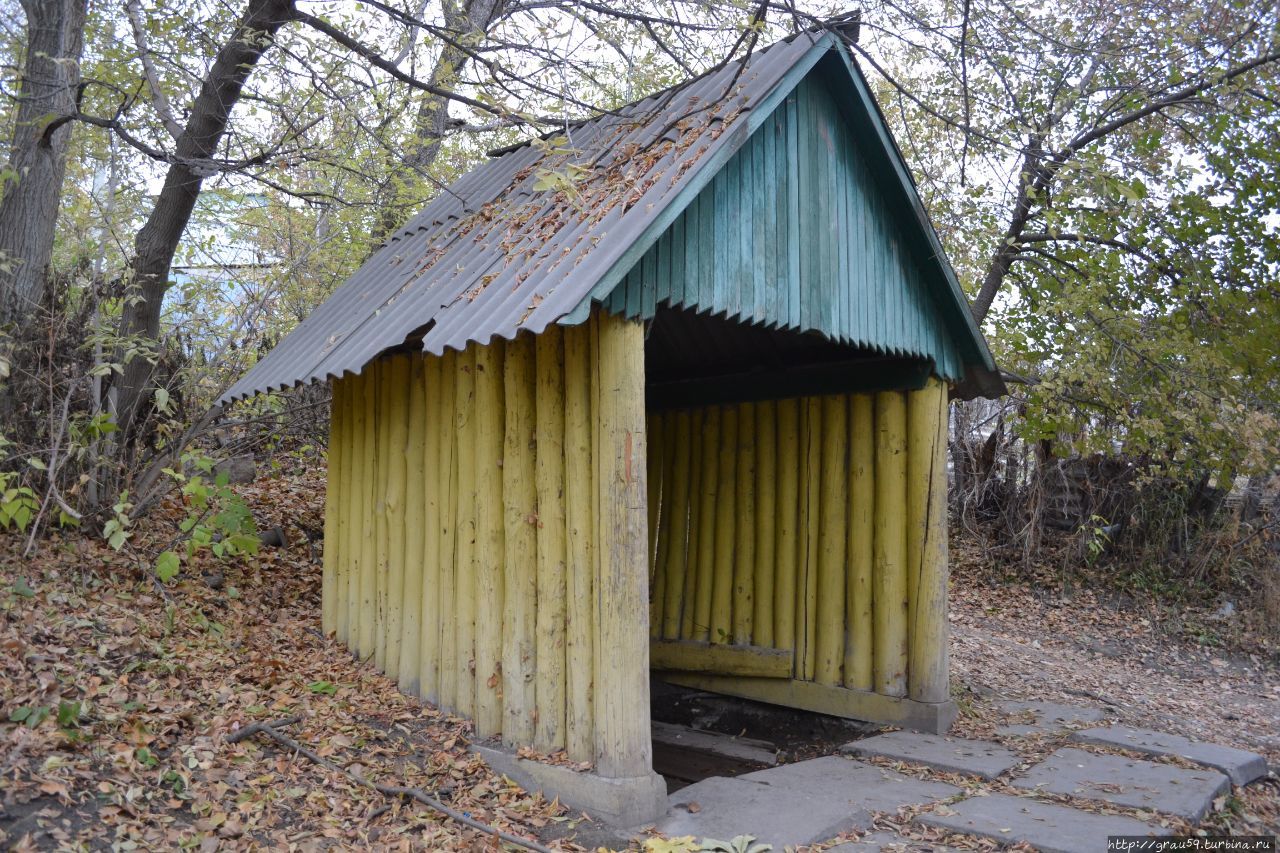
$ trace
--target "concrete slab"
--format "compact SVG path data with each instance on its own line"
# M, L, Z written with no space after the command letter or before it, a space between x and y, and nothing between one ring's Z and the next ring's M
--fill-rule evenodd
M567 767L546 764L521 758L501 744L473 744L469 748L481 757L495 772L506 776L530 793L541 792L548 799L556 797L571 808L585 811L606 824L624 827L636 826L658 818L666 812L666 781L654 772L641 777L607 778L591 772L577 772Z
M817 797L832 798L861 810L895 812L904 805L915 805L936 802L961 793L962 789L945 783L918 780L890 770L839 756L829 756L744 774L739 779L763 784L775 791L802 791Z
M947 807L945 814L923 813L914 818L917 823L997 840L1005 844L1025 842L1046 853L1096 853L1107 848L1107 837L1111 835L1157 836L1169 834L1164 828L1122 816L1098 814L1010 795L996 794L989 796L971 798Z
M1008 700L998 704L998 708L1006 714L1021 717L1030 716L1034 718L1029 722L1024 720L997 728L996 732L1001 735L1022 736L1059 731L1084 724L1100 722L1106 718L1106 713L1096 708L1044 701Z
M1228 777L1214 770L1188 770L1163 764L1111 755L1102 755L1064 747L1010 783L1018 788L1038 790L1170 814L1198 822L1209 809L1214 798L1231 789Z
M1021 759L1016 753L994 743L903 731L898 731L851 742L840 749L847 754L866 757L873 756L919 764L945 771L973 775L988 779L996 778L1019 763Z
M669 836L691 836L727 841L739 835L752 835L759 843L770 844L778 851L789 845L803 845L821 842L853 828L870 825L871 815L865 810L859 809L850 797L830 792L820 793L809 790L781 789L742 777L713 777L684 788L669 798L671 807L667 815L655 827Z
M903 806L939 801L960 793L961 789L948 784L916 780L899 773L838 756L831 756L762 770L732 778L714 777L684 788L669 798L671 809L657 824L657 830L672 836L690 835L726 840L745 833L780 850L787 845L811 844L827 840L847 830L870 826L872 811L896 811Z
M1107 728L1092 728L1074 732L1070 739L1077 742L1119 747L1151 755L1180 757L1203 766L1217 769L1226 774L1235 785L1245 785L1268 774L1266 758L1258 754L1222 745L1195 741L1176 735L1125 726L1115 726Z

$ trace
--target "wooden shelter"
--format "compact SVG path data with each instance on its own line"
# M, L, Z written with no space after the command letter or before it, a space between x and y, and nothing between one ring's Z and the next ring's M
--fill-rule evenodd
M485 753L526 782L618 821L642 821L663 807L663 783L651 770L649 671L673 682L825 713L941 732L953 719L947 660L946 432L948 394L999 394L1001 381L866 83L835 36L803 34L696 80L573 128L559 138L500 151L447 190L385 245L315 313L227 393L228 400L311 381L331 381L333 397L323 596L323 628L429 702L474 720L476 734L508 748ZM510 757L521 745L594 765L589 775Z

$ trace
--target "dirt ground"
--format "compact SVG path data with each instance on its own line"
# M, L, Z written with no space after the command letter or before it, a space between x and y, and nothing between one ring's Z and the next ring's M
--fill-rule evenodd
M261 528L282 525L291 543L237 564L199 562L166 586L156 583L143 569L174 536L180 508L165 507L118 553L83 535L54 536L26 558L21 537L0 533L0 845L7 849L495 849L493 840L412 803L389 798L257 738L230 744L228 736L252 722L299 716L286 732L322 756L377 781L420 788L486 824L568 850L594 835L588 822L495 776L466 751L468 725L400 694L390 681L322 635L319 624L320 553L303 532L320 526L324 479L313 470L262 480L245 490ZM956 733L989 736L999 721L996 698L1048 698L1106 708L1124 721L1253 749L1280 763L1280 665L1264 656L1207 649L1166 630L1158 610L1133 604L1119 610L1084 592L1067 599L1023 585L985 585L964 568L969 555L957 548L952 647L955 693L963 709ZM1280 826L1280 787L1273 778L1223 802L1216 826L1241 831Z

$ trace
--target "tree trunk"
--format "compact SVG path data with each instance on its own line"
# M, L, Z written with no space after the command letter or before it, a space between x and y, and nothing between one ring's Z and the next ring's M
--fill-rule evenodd
M441 95L427 93L419 106L413 142L405 154L404 161L410 174L425 175L438 157L449 123L449 100ZM465 0L460 6L445 0L443 11L446 27L453 42L473 47L478 43L476 37L484 35L503 9L504 0ZM437 59L429 83L437 87L446 87L458 78L471 56L456 45L445 43ZM383 207L381 229L384 237L389 237L407 216L406 186L397 180L393 185L390 202Z
M202 188L202 181L211 171L199 165L215 155L241 91L258 60L270 47L275 34L293 16L294 0L251 0L233 33L219 51L190 110L188 121L177 141L175 155L152 212L137 235L130 283L133 290L121 317L121 336L133 346L157 347L162 303L169 286L172 260ZM153 361L140 354L129 360L119 385L118 412L124 448L132 449L140 434L140 414L149 395L154 371Z
M20 322L39 306L50 263L71 128L68 122L44 138L48 118L75 112L75 93L80 80L79 62L82 52L87 0L23 0L27 21L27 51L19 88L18 103L9 164L14 176L6 181L0 201L0 329Z

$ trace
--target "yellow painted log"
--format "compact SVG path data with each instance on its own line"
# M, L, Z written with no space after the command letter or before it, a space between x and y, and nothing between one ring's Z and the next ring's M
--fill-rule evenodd
M595 693L596 771L606 778L638 777L652 772L652 746L649 721L649 654L647 625L646 520L642 507L645 496L645 417L644 326L640 323L598 313L591 318L596 330L596 375L594 399L598 402L596 422L600 439L595 456L599 507L597 540L600 544L596 594Z
M946 495L947 389L944 383L932 378L923 389L908 394L908 494L907 551L909 622L908 696L923 702L943 702L949 698L947 594L948 573L946 514Z
M454 679L454 710L464 716L474 718L476 661L477 580L475 562L477 532L476 521L477 487L477 437L475 361L478 345L457 354L457 382L455 390L455 418L457 439L455 548L454 604L455 644L454 655L449 659Z
M692 635L686 634L686 638L706 641L712 639L713 584L715 572L715 564L719 470L720 432L721 411L719 407L710 407L703 412L700 447L700 490L697 523L693 530L697 537L695 593L692 623Z
M593 644L594 624L593 616L596 524L594 515L595 499L591 389L591 360L589 323L564 329L565 482L567 549L566 576L567 602L566 627L566 750L572 761L594 760L594 718L592 672L594 664Z
M734 574L735 529L738 434L738 410L731 406L725 406L720 411L721 426L718 453L718 476L715 511L716 515L712 609L710 615L710 643L729 643L734 641L732 617Z
M684 641L651 641L650 646L651 667L655 670L702 672L725 675L737 675L760 678L790 678L792 659L789 651L749 645L731 645Z
M378 508L377 502L377 363L370 363L362 373L362 414L360 436L363 460L360 479L362 537L359 586L359 631L356 649L359 658L368 659L374 654L376 647L376 634L378 626L376 615L377 600L376 585L378 554L376 533Z
M341 378L334 381L334 394L331 407L337 432L330 437L330 446L333 462L328 478L326 499L333 501L335 518L334 534L336 538L334 545L335 567L332 584L333 602L331 614L333 635L341 642L346 643L348 623L347 608L348 593L347 589L351 560L351 540L348 534L350 519L348 512L349 496L347 479L350 466L348 452L352 427L349 405L350 385L348 380ZM326 555L329 546L326 540Z
M777 528L777 482L776 405L772 400L755 404L755 445L756 449L755 494L756 498L755 515L753 617L752 644L772 648L774 635L775 547Z
M701 514L703 486L704 428L705 410L695 409L690 413L689 522L687 536L685 577L681 601L680 628L677 637L685 639L694 639L697 635L696 619L697 609L697 592L700 574L700 547L702 529Z
M425 497L426 458L425 453L425 359L420 353L408 356L408 374L406 382L407 412L404 441L405 466L404 507L403 601L401 617L401 636L398 665L399 683L402 690L410 694L420 695L421 673L420 659L421 647L420 633L423 616L423 592L425 573L426 502Z
M845 396L833 395L822 398L821 496L819 509L820 537L817 559L817 588L815 667L815 679L819 684L841 685L846 633L845 598L848 497L847 485L848 469L848 402Z
M491 736L503 730L502 666L502 620L493 616L504 613L503 564L504 560L503 475L504 418L503 367L505 341L495 340L488 345L476 347L474 407L476 474L475 528L476 540L473 563L476 582L475 617L475 686L476 694L474 718L477 734Z
M443 551L442 489L447 487L447 448L442 445L450 431L452 408L445 409L443 393L443 358L425 355L422 360L423 369L422 386L419 392L425 402L420 420L413 421L421 424L424 460L423 487L424 504L423 525L424 529L420 607L421 621L419 659L420 695L430 703L439 702L439 682L443 563L446 558ZM446 479L442 485L442 471Z
M907 584L906 577L906 411L904 395L900 392L879 392L875 401L875 478L873 560L873 598L874 618L873 679L876 692L889 696L900 697L906 695L906 673L908 658Z
M338 512L337 507L338 479L341 468L341 452L342 430L340 394L340 380L330 382L330 419L326 460L326 489L325 493L322 580L322 632L326 635L334 633L336 625L336 607L335 592L341 546L338 531Z
M755 587L754 571L755 567L756 489L755 469L756 463L756 425L754 404L746 403L737 408L738 438L736 449L735 516L735 542L733 565L732 634L734 643L746 645L751 643L753 632L753 599Z
M662 419L658 413L649 413L646 417L646 434L649 438L648 451L646 462L646 501L649 549L647 554L650 588L652 589L656 580L657 564L657 539L661 501L662 479L663 470Z
M800 513L801 556L798 560L797 614L796 619L798 637L797 660L797 678L812 682L816 673L818 570L821 525L822 401L821 397L806 397L801 402L801 419L803 466Z
M359 628L360 564L362 545L362 496L360 492L362 459L362 448L360 443L362 436L363 405L361 379L356 374L343 377L345 418L347 425L345 432L345 461L341 480L342 492L344 550L343 600L339 612L339 637L350 649L355 650Z
M846 595L847 634L846 639L844 681L845 687L862 690L871 690L873 686L872 656L874 631L873 614L873 517L875 452L873 398L868 394L851 395L849 434L850 460L850 490L847 555L849 567Z
M438 488L441 536L440 553L440 611L438 672L436 686L439 706L451 711L457 709L458 681L458 596L457 591L458 527L460 511L459 488L459 432L460 416L457 402L462 360L458 353L447 351L441 355L441 394L439 414L436 419L442 428L439 441Z
M385 502L387 562L386 589L385 651L384 672L393 680L399 681L399 662L403 623L405 582L405 519L404 504L407 481L408 410L411 370L407 354L396 354L387 363L383 410L389 421L387 432L388 441L385 450L387 492Z
M386 671L389 615L390 542L390 528L387 515L387 502L392 464L390 449L391 424L393 420L391 394L391 370L389 361L380 359L376 364L376 406L375 495L374 500L376 565L374 582L375 592L375 631L374 664L379 670Z
M567 596L566 565L565 458L564 363L563 334L559 326L551 326L535 339L537 388L536 429L537 438L536 481L539 526L537 540L537 668L536 686L537 718L534 744L550 751L563 748L565 744L566 694L566 636L565 627Z
M661 636L666 639L675 639L680 636L682 609L685 603L689 543L691 452L691 417L688 411L673 412L671 440L668 445L672 462L670 470L670 489L664 492L664 510L666 533L663 539L664 546L659 558L665 569L666 576L663 597Z
M654 555L654 570L651 574L650 636L656 638L660 637L664 628L668 585L671 581L670 555L672 548L671 538L674 513L679 510L672 503L676 476L675 468L676 464L676 412L668 412L650 421L659 425L662 435L660 456L662 485L657 495L661 510L655 515L651 509L650 515L654 526L650 526L650 542ZM650 471L654 469L655 450L653 442L649 445ZM650 485L649 491L652 501L655 491ZM682 583L682 576L674 583Z
M800 548L798 513L801 463L800 442L799 400L780 400L777 405L777 478L776 523L774 631L773 645L780 648L797 649L795 623L798 556Z
M534 337L524 334L506 345L504 383L506 416L502 475L505 530L503 644L502 668L504 719L502 732L504 742L514 747L534 743L536 701L535 676L537 669L537 554L540 522L535 477L535 434L536 426Z

